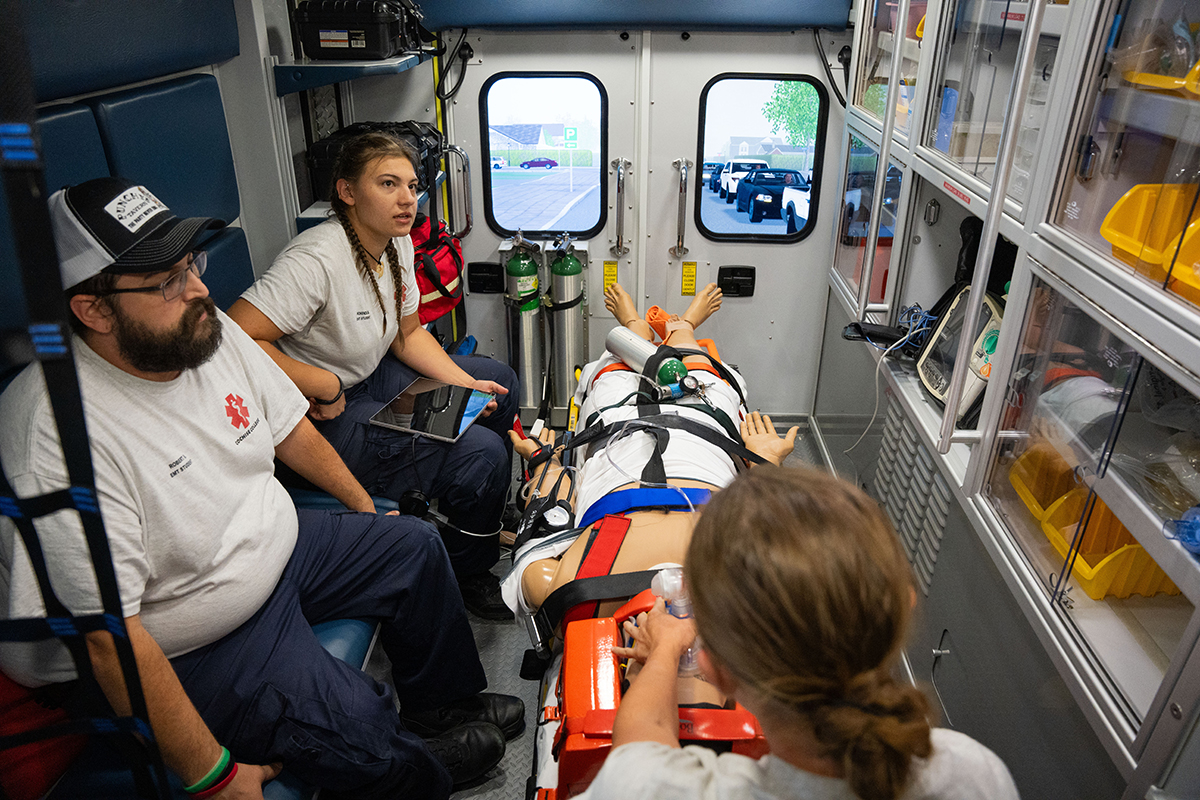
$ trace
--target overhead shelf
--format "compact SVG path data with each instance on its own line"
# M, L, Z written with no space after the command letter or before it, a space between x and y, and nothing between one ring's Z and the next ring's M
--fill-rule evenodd
M1104 93L1099 100L1098 112L1101 117L1109 121L1192 145L1200 145L1200 100L1123 86Z
M903 56L910 61L918 61L920 57L920 41L915 39L906 37L903 46ZM879 49L886 53L890 54L894 52L895 47L894 42L894 35L890 32L882 31L878 33L877 41Z
M364 77L394 74L404 72L430 59L430 54L422 52L402 55L388 59L368 61L314 61L306 60L290 63L273 65L275 92L279 98L298 92Z
M1004 0L989 0L981 6L983 16L979 23L984 29L997 30L1003 29L1010 32L1023 32L1030 10L1030 3L1006 2ZM1045 9L1039 35L1047 36L1062 37L1066 29L1070 5L1060 4L1048 4ZM966 22L960 29L969 30L974 26Z

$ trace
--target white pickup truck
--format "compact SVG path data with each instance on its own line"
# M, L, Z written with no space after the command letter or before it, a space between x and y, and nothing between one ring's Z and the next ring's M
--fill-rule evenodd
M732 204L736 198L739 180L752 170L770 167L766 161L754 159L737 159L728 161L720 176L721 186L719 197L724 198L727 203Z
M781 214L787 225L786 233L791 234L798 232L808 219L809 212L811 189L806 185L802 187L790 186L784 186L780 202Z

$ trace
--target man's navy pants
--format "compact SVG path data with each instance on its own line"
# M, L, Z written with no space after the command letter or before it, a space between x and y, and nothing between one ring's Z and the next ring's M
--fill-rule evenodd
M484 690L486 679L442 541L433 526L412 517L299 510L299 541L274 593L250 620L217 642L171 660L176 672L205 722L239 762L264 764L281 761L291 773L311 784L359 798L446 798L451 790L451 778L418 737L405 729L396 713L391 689L323 651L310 627L332 619L361 618L382 621L380 641L392 663L394 682L402 707L422 711Z

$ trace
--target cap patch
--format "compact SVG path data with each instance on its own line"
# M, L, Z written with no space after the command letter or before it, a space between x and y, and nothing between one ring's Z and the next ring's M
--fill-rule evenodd
M131 233L135 233L159 212L168 211L168 208L143 186L134 186L120 194L105 206L104 210Z

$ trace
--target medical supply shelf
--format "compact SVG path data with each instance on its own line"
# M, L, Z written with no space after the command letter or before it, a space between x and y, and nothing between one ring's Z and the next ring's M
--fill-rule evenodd
M389 59L365 61L327 61L303 59L287 63L277 63L273 64L274 89L277 96L281 97L298 92L366 77L397 74L409 70L430 59L430 53L406 53Z
M1200 423L1193 434L1187 414L1200 415L1200 292L1200 270L1192 280L1192 234L1200 231L1200 98L1186 92L1200 49L1162 59L1163 71L1179 77L1157 79L1153 48L1178 14L1138 0L1080 0L1044 7L1037 40L1024 44L1031 3L946 1L925 8L920 34L897 23L898 4L860 7L842 169L843 205L856 204L854 226L833 231L835 262L829 273L830 315L892 325L914 301L928 308L954 276L955 229L965 216L987 217L1004 134L1014 138L1000 232L1019 248L999 343L976 432L957 431L946 455L938 454L942 413L908 365L889 356L877 369L884 388L880 451L867 482L890 514L929 604L906 656L919 678L934 647L934 686L942 651L965 652L944 642L963 636L962 575L996 572L994 590L1011 597L1019 628L1034 635L1042 652L1021 658L1052 665L1090 731L1074 748L1053 748L1065 774L1098 758L1121 778L1079 796L1142 799L1157 786L1178 785L1175 749L1187 740L1200 712L1200 560L1164 532L1164 523L1200 501L1200 472L1183 463L1200 449ZM1019 731L975 711L993 706L986 695L947 696L944 684L936 699L964 730L989 742L1020 771L1035 730ZM863 185L864 158L885 151L899 172L890 211L873 227L859 213L881 170ZM1044 377L1069 367L1112 396L1073 420ZM930 475L947 482L949 520L938 550L920 542L921 523L931 512ZM1031 59L1022 105L1006 115L1007 98L1022 56ZM1043 770L1034 796L1070 796L1076 787ZM1038 343L1034 322L1048 302L1061 314ZM896 50L897 30L906 32L903 69L886 70ZM1200 0L1185 0L1182 19L1200 19ZM1074 384L1083 402L1099 403L1085 381ZM1071 326L1090 332L1086 342L1072 349ZM901 91L887 120L887 89L894 84ZM1162 412L1170 399L1183 411L1174 421ZM1140 218L1113 207L1123 198L1127 208L1140 203ZM1152 185L1177 202L1172 216ZM987 569L962 559L967 552L988 562ZM863 344L876 366L882 350ZM968 668L988 672L984 658ZM903 443L912 435L920 456Z

